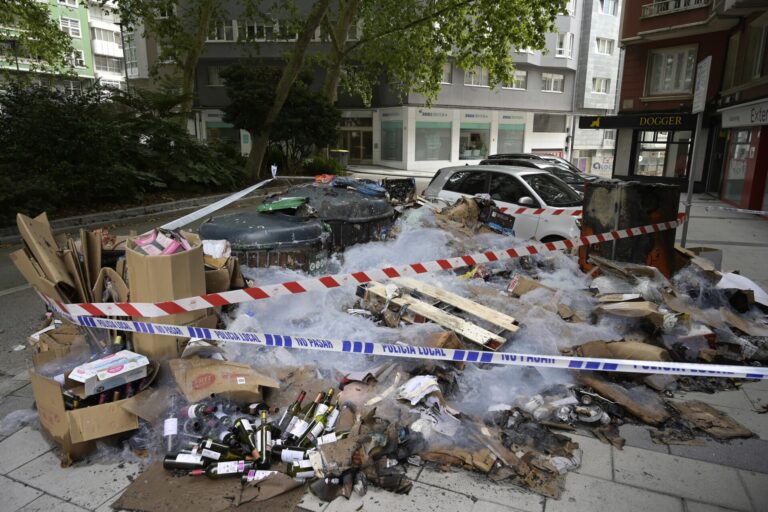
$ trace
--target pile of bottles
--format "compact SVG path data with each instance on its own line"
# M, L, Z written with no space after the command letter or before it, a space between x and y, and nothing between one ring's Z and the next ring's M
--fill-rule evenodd
M327 393L321 391L309 405L303 406L306 393L302 390L295 401L281 414L264 403L254 403L243 409L236 403L215 398L179 408L163 422L163 442L166 453L163 468L195 476L204 475L210 478L240 477L244 483L264 478L273 466L282 463L285 473L294 478L305 479L315 477L315 472L309 459L311 452L321 445L334 442L347 436L349 432L335 432L335 425L340 413L338 400L333 404L334 389L330 388Z

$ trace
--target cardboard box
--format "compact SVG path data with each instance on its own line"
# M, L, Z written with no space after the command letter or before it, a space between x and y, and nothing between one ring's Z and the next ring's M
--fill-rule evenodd
M159 302L202 295L206 294L206 287L202 247L199 243L193 243L191 250L170 255L150 256L137 252L130 241L126 250L130 296L131 302ZM134 350L153 359L178 357L188 338L182 337L177 338L155 334L135 333L133 336ZM143 321L178 325L215 326L215 321L209 318L211 309L207 309L148 319L139 318Z
M68 380L83 385L85 398L138 380L146 376L149 364L149 360L144 356L127 350L123 350L105 357L77 366L67 376Z
M62 385L53 378L39 373L44 365L34 362L34 368L30 370L30 378L40 422L44 431L60 448L64 462L69 463L83 457L95 448L94 441L105 437L130 431L138 428L138 417L129 410L133 402L149 390L139 393L133 397L104 404L72 410L65 409ZM152 379L157 373L157 365L152 370ZM49 360L45 363L54 363L58 360ZM59 360L65 360L64 355Z
M169 361L169 367L179 389L189 403L193 403L208 397L213 393L240 402L254 402L262 400L262 387L280 388L280 383L274 379L261 374L246 364L211 359L193 358L187 359L173 359Z

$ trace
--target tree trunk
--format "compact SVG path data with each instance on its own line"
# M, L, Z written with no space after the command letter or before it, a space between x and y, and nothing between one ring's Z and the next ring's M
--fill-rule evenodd
M342 63L345 58L345 51L347 34L352 23L355 19L355 15L358 11L360 0L347 0L342 8L339 19L335 26L331 26L332 40L331 61L327 71L323 87L323 95L334 105L338 98L338 87L340 80Z
M182 100L180 106L180 122L183 129L187 130L187 122L191 115L194 96L195 75L198 62L204 48L207 38L211 20L217 5L217 0L200 0L198 4L198 16L193 42L184 60L181 72L181 88Z
M267 149L271 128L280 112L289 94L290 90L298 76L303 66L308 46L317 28L328 9L331 0L318 0L314 4L294 45L293 51L277 85L274 102L267 113L261 132L253 138L253 142L246 165L246 170L254 183L258 181L262 162Z

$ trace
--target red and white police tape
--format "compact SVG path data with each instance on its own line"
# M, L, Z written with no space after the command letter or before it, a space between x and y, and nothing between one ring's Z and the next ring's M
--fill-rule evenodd
M522 214L531 215L542 215L581 217L583 212L582 210L557 209L553 208L525 208L527 207L509 208L503 207L499 209L504 213L512 215L518 215Z
M106 316L155 317L177 314L209 308L339 287L346 285L357 285L377 280L386 280L403 276L411 276L518 258L524 256L570 249L577 247L655 233L676 228L682 221L684 216L680 213L677 220L584 236L567 240L518 246L503 250L480 253L430 261L343 274L329 275L262 286L153 303L92 303L64 304L53 300L60 310L72 316Z

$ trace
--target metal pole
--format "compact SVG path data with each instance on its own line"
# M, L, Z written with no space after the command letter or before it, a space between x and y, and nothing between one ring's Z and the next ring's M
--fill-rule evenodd
M123 53L124 69L125 76L126 82L126 93L130 93L129 86L129 78L127 64L127 56L126 47L123 30L123 22L117 23L120 28L120 34Z
M702 139L704 138L701 133L703 121L703 112L699 112L697 115L696 129L695 127L691 164L689 168L687 195L685 205L685 217L680 245L684 248L686 244L688 228L690 220L690 214L692 203L692 199L695 177L695 172L700 166L703 172L703 162L699 165L701 158L698 157L700 148L703 143Z

